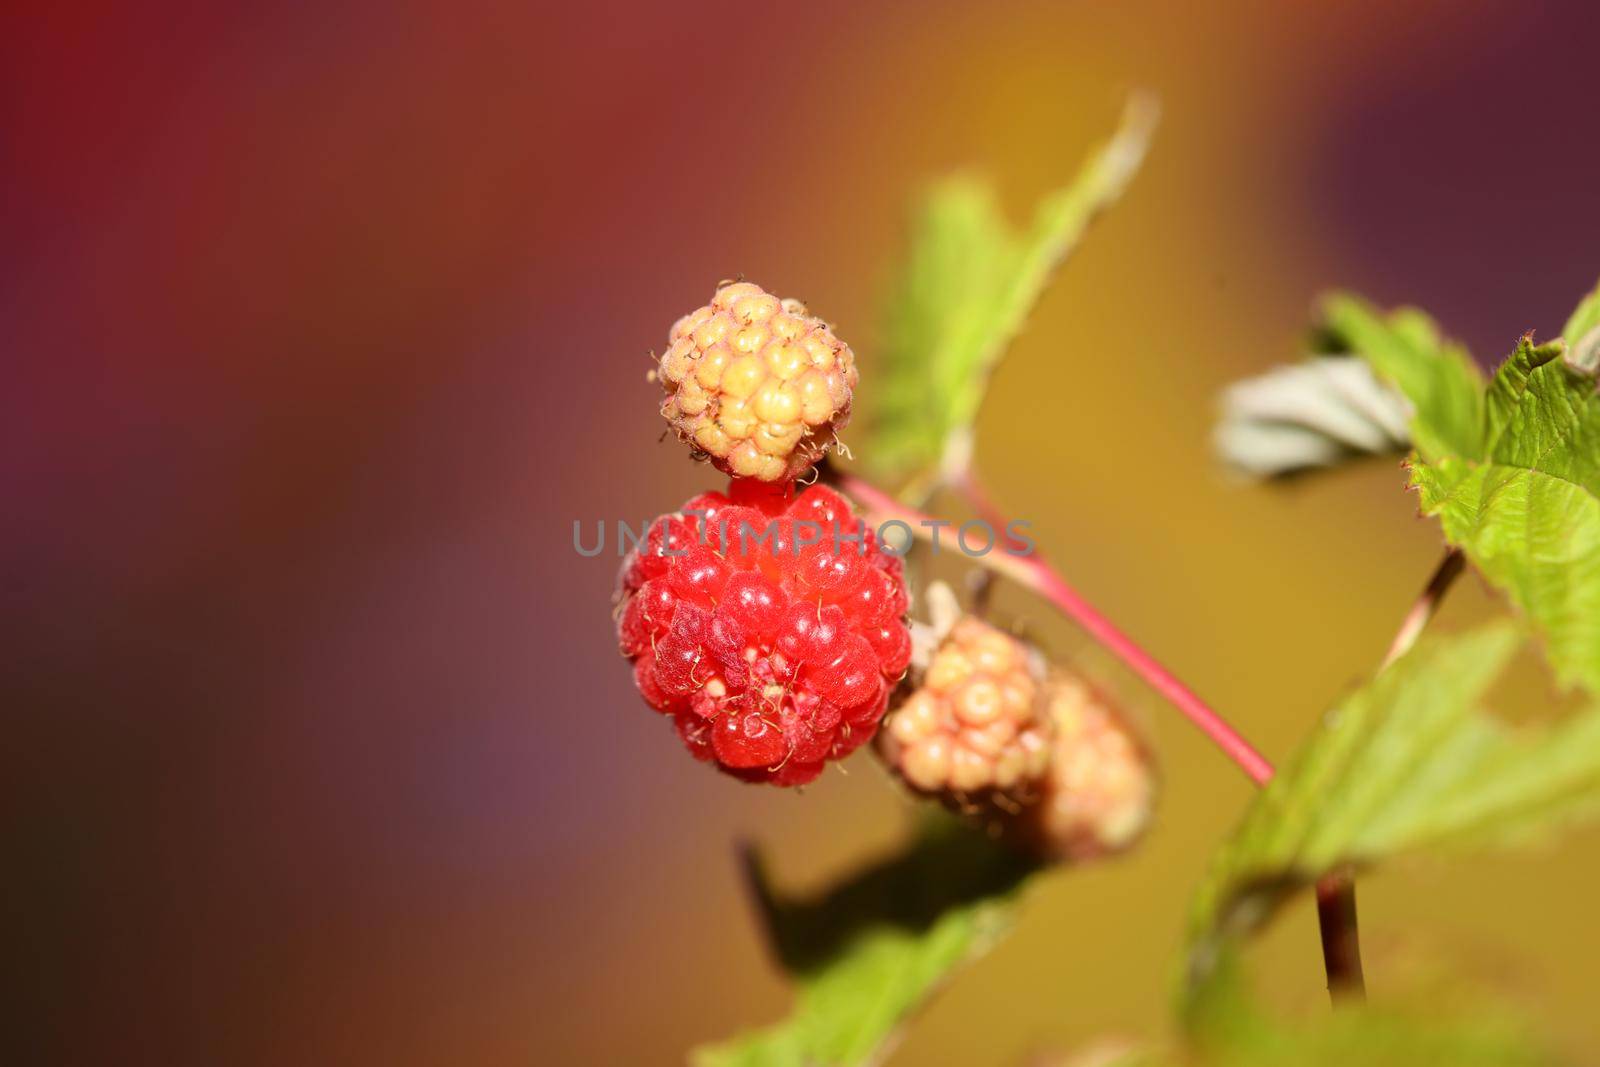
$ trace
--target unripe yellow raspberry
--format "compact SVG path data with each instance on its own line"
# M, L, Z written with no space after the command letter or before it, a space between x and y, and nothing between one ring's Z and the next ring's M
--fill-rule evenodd
M1054 731L1049 769L1039 784L1036 801L1002 823L1005 834L1046 859L1081 861L1127 849L1140 837L1150 821L1155 795L1155 776L1149 751L1114 707L1082 679L1064 670L1053 671L1045 686L1046 712Z
M790 481L805 473L836 441L836 433L847 423L858 375L852 351L796 300L781 300L750 282L720 286L709 303L678 320L669 333L669 346L659 361L658 377L667 395L660 410L679 437L726 474L769 482Z
M937 797L958 808L973 808L989 802L1014 810L1030 796L1049 764L1051 727L1040 700L1043 662L1028 646L974 617L959 620L931 657L919 688L895 711L879 738L880 754L913 790Z

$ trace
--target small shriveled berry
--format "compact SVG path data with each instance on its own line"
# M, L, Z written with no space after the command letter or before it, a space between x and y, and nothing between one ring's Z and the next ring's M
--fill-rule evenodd
M847 424L858 376L852 351L796 300L780 300L750 282L722 285L708 304L681 318L670 330L668 348L660 358L657 374L666 394L660 410L678 436L730 476L785 486L806 471L835 443L837 432Z
M678 737L693 756L743 780L797 786L815 779L827 762L842 758L876 734L892 688L906 671L912 645L904 617L907 601L899 560L876 549L860 552L870 535L844 498L822 486L795 495L792 486L763 486L735 480L728 493L701 493L684 507L697 516L664 516L653 523L646 541L623 565L617 624L619 647L633 662L636 687L649 705L672 718ZM828 525L819 541L812 528L825 520Z
M1039 658L1019 641L976 618L961 618L932 656L919 687L892 715L878 743L885 760L912 788L963 808L985 800L1013 808L1026 801L1030 789L1047 771L1051 727L1038 700L1043 667Z
M1150 823L1156 786L1151 754L1120 713L1104 696L1082 678L1064 671L1055 671L1046 684L1047 713L1054 729L1049 769L1039 785L1037 801L1002 823L1005 834L1047 859L1083 860L1124 850L1136 842Z

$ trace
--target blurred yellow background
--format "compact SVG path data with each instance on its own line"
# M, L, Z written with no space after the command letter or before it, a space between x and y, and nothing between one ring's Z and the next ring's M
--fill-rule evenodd
M302 10L49 8L13 15L0 43L9 185L0 250L0 309L13 379L1 400L9 519L3 539L12 883L24 1062L455 1064L678 1063L689 1046L778 1018L788 1001L739 893L731 845L757 838L786 882L815 886L897 838L909 811L867 756L799 794L742 786L692 762L636 695L610 629L615 560L574 557L572 520L645 520L717 481L661 434L645 373L671 322L735 273L804 300L861 353L869 393L879 311L915 189L955 166L993 175L1018 219L1111 129L1127 90L1156 89L1166 115L1144 172L1062 272L997 377L979 429L978 463L1003 507L1024 518L1065 575L1279 761L1325 707L1375 665L1440 548L1390 459L1268 490L1219 473L1206 444L1220 386L1297 354L1312 296L1332 284L1426 307L1488 362L1530 327L1551 336L1600 271L1591 5L1216 4L404 5L343 0ZM1247 781L1170 711L1142 698L1165 768L1158 826L1131 859L1039 880L1015 935L948 989L912 1030L895 1064L1014 1064L1027 1051L1164 1027L1189 887L1251 793ZM1373 995L1418 951L1508 987L1578 1055L1600 1057L1600 939L1590 911L1600 834L1536 856L1411 864L1363 881L1360 899ZM1310 905L1293 910L1255 955L1265 984L1287 1004L1316 1008L1323 993ZM1069 658L1085 639L1013 589L997 605ZM1469 580L1440 621L1447 626L1493 609Z

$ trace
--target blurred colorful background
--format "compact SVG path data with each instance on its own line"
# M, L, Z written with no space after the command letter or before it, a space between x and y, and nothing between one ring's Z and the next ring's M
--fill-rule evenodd
M993 174L1018 218L1110 130L1128 89L1158 90L1166 115L1145 171L1060 276L993 385L977 457L996 495L1098 603L1280 760L1328 703L1374 665L1439 549L1389 459L1275 490L1230 481L1206 450L1215 392L1230 379L1297 355L1311 298L1330 284L1427 307L1488 362L1530 328L1550 336L1600 272L1594 5L995 3L569 5L349 3L13 6L0 31L0 317L7 375L0 397L7 938L11 1063L672 1064L693 1044L778 1018L788 1001L739 893L732 843L761 840L787 883L816 886L897 839L909 811L865 756L801 794L741 786L693 763L635 694L610 632L615 561L574 556L572 520L649 518L715 481L661 434L645 373L671 322L735 273L808 301L871 364L880 307L914 190L954 166ZM913 1030L895 1063L1012 1064L1029 1051L1163 1027L1188 890L1251 787L1178 718L1145 701L1166 769L1161 822L1135 857L1041 880L1015 936L953 984ZM1580 1056L1600 1057L1600 934L1591 915L1600 833L1530 857L1405 865L1361 885L1373 993L1414 954L1503 985ZM1308 907L1287 916L1255 957L1277 996L1312 1006L1322 997L1314 921ZM998 605L1069 657L1085 640L1013 590ZM1470 582L1443 624L1491 609Z

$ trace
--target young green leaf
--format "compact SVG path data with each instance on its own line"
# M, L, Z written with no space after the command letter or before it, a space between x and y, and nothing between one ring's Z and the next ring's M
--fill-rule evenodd
M1453 456L1476 459L1480 455L1483 429L1483 376L1463 347L1442 337L1434 321L1418 309L1402 308L1384 316L1359 298L1348 294L1333 294L1322 299L1318 337L1328 351L1353 353L1364 359L1382 379L1393 384L1405 395L1414 410L1409 426L1417 452L1425 459Z
M1355 352L1403 392L1415 410L1409 425L1416 450L1411 466L1423 513L1439 518L1448 541L1465 551L1475 566L1532 620L1561 682L1600 693L1600 401L1594 382L1600 367L1600 293L1598 289L1579 306L1566 326L1566 341L1537 346L1526 337L1483 390L1481 376L1461 347L1441 341L1437 328L1420 312L1405 309L1383 317L1355 297L1334 296L1324 300L1322 332L1330 348Z
M916 215L909 257L892 295L883 345L875 368L877 387L864 455L885 479L928 478L950 455L963 455L992 370L1022 326L1056 268L1072 250L1091 221L1122 194L1143 160L1155 122L1157 108L1148 98L1133 99L1115 136L1092 154L1072 184L1044 198L1028 231L1019 233L1006 221L991 185L969 176L950 177L933 186Z
M1526 338L1494 377L1487 394L1483 449L1478 456L1423 457L1413 464L1412 484L1419 489L1422 512L1439 518L1448 541L1464 550L1476 567L1526 613L1543 639L1547 654L1560 681L1600 694L1600 402L1593 377L1575 370L1561 358L1565 348L1558 342L1538 347Z
M774 1067L876 1063L904 1022L957 968L981 955L1009 927L1017 889L1034 867L1012 850L942 814L930 820L906 850L865 869L816 900L791 900L774 891L757 859L750 857L751 883L777 957L797 983L797 1002L789 1019L775 1026L694 1052L697 1067Z
M1503 620L1454 637L1427 637L1327 715L1292 765L1272 780L1216 857L1197 894L1193 912L1189 952L1190 997L1202 996L1237 941L1261 925L1289 895L1336 867L1365 864L1424 847L1503 844L1549 832L1563 822L1600 812L1600 707L1551 725L1513 730L1480 709L1480 701L1520 644L1518 629Z

